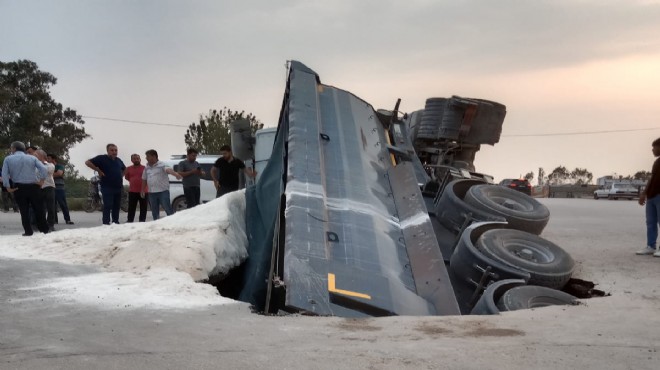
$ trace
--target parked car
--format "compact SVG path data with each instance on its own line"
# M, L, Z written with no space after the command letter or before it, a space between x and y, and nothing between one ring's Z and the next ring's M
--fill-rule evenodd
M503 179L499 184L500 186L504 186L521 192L527 195L531 195L531 185L528 180L524 179Z
M612 200L616 200L620 198L625 198L631 200L639 197L639 190L635 187L628 183L613 183L599 189L595 190L593 194L595 199L606 198Z
M204 174L200 181L200 199L203 204L216 198L216 190L211 177L211 169L216 160L221 156L218 155L198 155L197 160L201 167ZM173 176L170 175L170 199L174 213L175 212L186 209L187 207L183 189L182 181L178 180ZM183 160L185 160L186 155L177 155L168 160L163 161L177 172L178 170L178 164Z

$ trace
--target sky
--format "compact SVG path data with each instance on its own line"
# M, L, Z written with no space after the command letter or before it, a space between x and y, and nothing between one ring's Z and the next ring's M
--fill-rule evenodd
M231 299L222 297L213 285L197 283L211 276L226 272L242 263L247 257L247 238L245 230L245 191L237 191L191 209L182 211L155 221L88 228L62 230L47 234L36 233L28 238L17 235L0 235L0 258L49 261L73 265L84 265L89 267L82 275L57 278L51 276L29 280L22 289L31 290L30 300L52 299L65 304L82 304L114 309L152 308L157 309L200 308L209 306L236 303ZM22 303L13 298L12 303Z
M268 126L276 126L284 92L287 60L298 60L317 72L322 83L348 90L378 108L391 109L399 97L403 113L423 109L426 98L456 95L497 101L508 106L500 143L485 147L477 154L476 169L499 180L537 172L540 166L548 173L558 166L586 168L597 177L608 175L627 175L652 168L651 142L660 135L660 0L638 0L442 1L438 0L376 1L346 0L324 1L192 1L0 0L0 60L5 62L28 58L59 79L50 92L56 100L86 117L85 130L93 137L75 146L70 153L73 164L85 176L92 174L84 165L84 160L105 152L106 143L117 143L120 157L129 164L130 154L156 149L162 159L185 152L184 134L188 125L210 110L225 108L252 113ZM103 120L91 116L165 124L153 125Z

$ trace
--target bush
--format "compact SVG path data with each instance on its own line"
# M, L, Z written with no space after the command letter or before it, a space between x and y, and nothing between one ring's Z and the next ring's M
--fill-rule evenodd
M87 198L75 198L67 197L67 204L70 211L83 211L83 209L84 205L87 200Z
M67 193L67 197L74 198L86 198L88 194L89 185L89 181L84 179L78 179L74 180L70 179L65 179L65 188Z

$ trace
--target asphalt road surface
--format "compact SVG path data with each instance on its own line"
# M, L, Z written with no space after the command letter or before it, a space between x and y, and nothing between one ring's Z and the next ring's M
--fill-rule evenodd
M585 300L579 306L559 306L505 313L497 316L409 317L391 317L360 320L329 317L292 316L268 317L254 314L242 303L196 310L101 309L90 306L65 304L56 300L25 301L32 293L24 288L31 281L45 277L62 277L88 273L96 268L29 260L0 260L0 369L313 369L599 369L656 369L660 361L660 283L660 258L634 255L634 251L645 244L644 210L636 202L578 199L544 199L552 214L550 223L542 235L566 249L578 263L576 277L593 281L612 296ZM0 233L21 233L20 222L15 214L0 214ZM100 214L73 213L74 228L100 225Z
M59 223L55 227L56 230L83 228L93 227L102 225L102 212L96 212L88 213L80 211L70 212L71 219L74 223L74 225L66 225L63 217L61 213L58 214ZM10 208L10 212L4 212L0 211L0 235L22 234L24 232L21 223L19 213L14 213ZM120 223L126 222L128 213L120 212ZM147 216L147 220L152 220L150 210ZM161 211L161 215L164 216L164 212ZM38 232L36 227L34 232ZM136 220L138 217L136 214Z

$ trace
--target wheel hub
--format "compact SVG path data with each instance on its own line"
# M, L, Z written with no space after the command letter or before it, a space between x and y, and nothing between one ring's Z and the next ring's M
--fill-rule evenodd
M534 252L531 250L527 248L523 248L523 249L516 251L515 254L519 257L526 260L531 261L533 261L537 260L534 258Z

